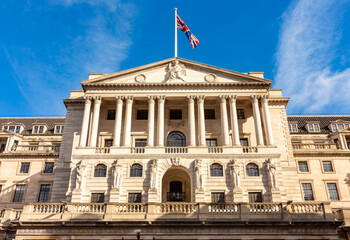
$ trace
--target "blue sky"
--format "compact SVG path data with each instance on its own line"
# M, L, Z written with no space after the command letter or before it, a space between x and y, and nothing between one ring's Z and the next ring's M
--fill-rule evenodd
M350 114L350 0L248 0L244 1L212 0L193 1L169 0L136 1L120 0L29 0L15 1L5 0L0 2L0 22L2 31L0 39L0 65L2 86L0 90L0 116L64 115L66 111L61 99L68 98L70 89L81 89L80 82L87 79L89 72L99 72L110 73L174 57L174 7L178 7L178 13L200 42L196 49L192 50L184 34L179 31L178 36L179 57L241 72L264 71L267 79L273 80L272 88L282 88L284 96L292 98L287 109L288 114Z

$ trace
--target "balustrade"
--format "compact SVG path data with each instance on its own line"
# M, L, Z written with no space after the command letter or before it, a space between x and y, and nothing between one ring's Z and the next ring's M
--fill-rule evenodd
M165 153L188 153L188 148L186 147L165 147Z
M73 207L72 212L79 213L104 213L106 208L106 204L102 203L79 203L81 204L77 204L73 205Z
M64 205L62 204L54 204L48 203L46 204L42 203L40 204L34 204L32 207L34 213L61 213L63 210Z
M253 213L279 213L282 211L282 207L281 204L269 203L253 203L249 204L250 208L250 212Z
M208 208L208 212L211 213L216 213L231 214L238 213L240 210L240 205L238 204L209 204Z
M18 145L14 147L13 147L12 151L16 151L19 152L23 151L34 152L40 151L45 152L59 152L60 150L60 146L58 145Z
M293 143L292 145L293 149L297 150L301 149L306 150L310 149L311 151L312 149L319 150L333 149L337 149L337 148L336 144L324 143Z
M194 213L198 212L197 206L199 206L195 203L162 203L164 204L159 204L157 207L157 212L160 213Z
M145 148L143 147L132 147L130 148L131 152L131 153L135 153L140 154L145 153Z
M223 153L223 148L221 147L208 147L208 153Z
M138 203L128 203L122 204L124 203L117 203L119 204L114 204L114 212L119 213L145 213L147 210L147 206L146 204Z
M291 213L323 213L324 209L323 208L323 204L321 203L294 203L288 206L288 211Z
M244 146L243 149L243 153L257 153L258 152L258 148L256 147Z
M108 147L97 147L95 152L97 153L108 154L110 153L110 148Z

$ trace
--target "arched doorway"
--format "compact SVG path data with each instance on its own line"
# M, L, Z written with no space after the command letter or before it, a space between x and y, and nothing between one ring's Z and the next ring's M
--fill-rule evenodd
M184 134L180 132L176 131L172 132L170 132L167 137L167 146L174 147L185 147L186 145L186 138Z
M164 175L162 181L162 202L191 202L191 181L190 176L186 170L180 167L171 167Z

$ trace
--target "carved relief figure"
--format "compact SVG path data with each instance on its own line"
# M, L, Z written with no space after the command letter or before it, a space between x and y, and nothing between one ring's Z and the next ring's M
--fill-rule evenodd
M78 189L82 189L82 191L85 187L86 173L86 167L87 165L85 161L83 160L81 160L76 166L76 188Z
M194 165L195 179L195 183L196 189L203 189L203 184L201 170L201 160L197 159L196 158Z
M240 186L240 166L234 162L236 161L232 159L230 167L230 172L232 183L233 189L237 189L238 188L239 190Z
M112 188L119 189L122 177L122 167L119 161L117 160L115 160L112 166L112 175L113 177L111 185Z
M270 186L271 188L275 188L277 187L276 178L276 168L275 164L274 164L272 159L268 159L267 162L266 166L269 179Z
M186 79L186 72L185 67L182 63L181 65L178 60L172 61L174 62L169 63L168 67L168 71L167 76L168 76L167 80L169 81L174 80L180 80L185 81Z
M157 189L157 160L153 159L155 160L152 160L151 164L150 175L150 189L155 190Z
M170 158L170 159L173 166L179 166L180 164L180 158L178 157L174 157Z

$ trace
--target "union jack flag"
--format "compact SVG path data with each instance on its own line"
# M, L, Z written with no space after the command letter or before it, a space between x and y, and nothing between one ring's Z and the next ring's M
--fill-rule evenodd
M187 37L190 42L192 49L194 49L199 43L198 39L192 34L187 26L178 15L179 14L176 14L177 20L177 28L184 32L185 33Z

